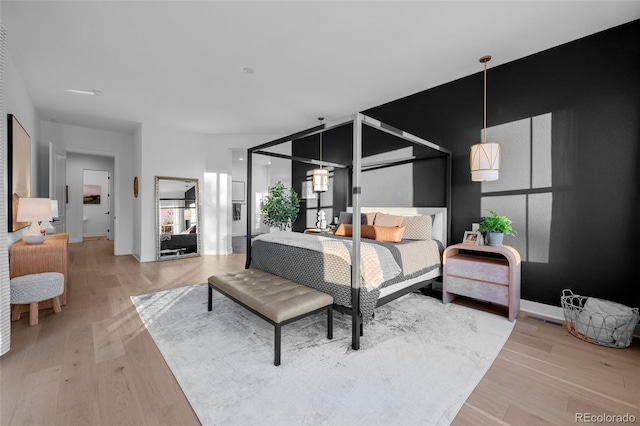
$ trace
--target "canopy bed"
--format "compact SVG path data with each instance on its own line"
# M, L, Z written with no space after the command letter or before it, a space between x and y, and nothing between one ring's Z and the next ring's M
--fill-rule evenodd
M252 214L247 215L247 255L245 268L257 268L328 293L334 297L334 309L352 315L352 349L359 349L362 324L372 316L374 308L415 290L423 288L442 276L441 254L447 244L450 231L450 220L451 152L437 145L359 113L343 119L327 122L310 129L248 149L248 194L252 194L252 173L253 155L260 155L288 159L294 162L330 168L337 177L338 170L347 171L350 201L349 212L352 218L361 218L365 224L365 214L376 212L370 224L355 226L345 223L337 230L343 233L338 236L284 232L264 234L252 238ZM362 173L408 164L414 167L429 167L432 159L445 166L435 168L441 171L438 184L444 187L442 201L437 207L370 207L361 205L362 187ZM315 135L322 137L323 133L346 126L352 127L352 164L346 164L284 154L273 148L281 144L294 142ZM363 134L371 135L371 129L411 147L411 155L403 158L380 159L380 155L368 157L375 161L363 162ZM387 232L384 220L398 220L398 227L410 233L393 241L367 234ZM378 145L377 152L390 146L395 150L398 145L386 142ZM253 195L247 198L247 212L253 212ZM417 231L421 225L428 226L428 231ZM375 216L380 218L379 223L373 223Z

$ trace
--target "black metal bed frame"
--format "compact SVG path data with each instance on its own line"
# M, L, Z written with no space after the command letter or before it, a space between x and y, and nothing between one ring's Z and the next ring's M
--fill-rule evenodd
M248 149L247 162L247 194L251 194L252 188L252 164L253 154L257 154L288 159L309 164L343 168L348 166L313 159L309 159L265 151L267 149L281 144L324 132L331 129L353 123L353 130L352 191L352 209L354 217L360 217L360 196L361 192L360 179L362 171L362 127L365 125L412 143L430 148L446 158L446 194L445 207L449 209L451 205L451 181L452 153L447 149L360 113L345 118L324 123L306 130L253 147ZM360 346L360 338L363 333L363 321L359 306L360 297L360 248L361 232L360 227L353 227L352 234L353 244L351 268L351 308L334 304L334 310L351 315L352 319L352 348L357 351ZM379 299L376 306L380 306L411 292L429 288L437 278L417 283ZM251 254L252 196L247 196L247 243L245 268L250 268ZM377 163L372 167L378 169L399 164L398 159L384 163ZM451 221L451 215L448 210L446 228L447 238L450 241ZM412 160L403 160L408 162Z

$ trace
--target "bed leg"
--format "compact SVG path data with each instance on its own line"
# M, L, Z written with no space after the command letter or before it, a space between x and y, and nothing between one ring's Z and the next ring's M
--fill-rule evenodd
M327 337L329 340L333 339L333 307L329 305L327 312Z
M208 287L208 311L212 311L212 288L210 284Z
M430 283L426 285L426 286L419 289L422 294L426 296L430 296L432 295L433 283Z
M360 342L360 331L361 321L359 315L355 314L352 313L352 349L355 350L359 350Z
M274 358L274 365L278 367L281 363L281 327L280 323L275 325L275 329Z

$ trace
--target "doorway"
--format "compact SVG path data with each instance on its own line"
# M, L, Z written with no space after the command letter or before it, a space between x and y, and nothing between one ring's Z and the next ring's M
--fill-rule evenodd
M105 170L91 170L85 169L83 172L83 213L82 217L83 225L83 238L92 237L109 237L111 229L110 224L110 172Z

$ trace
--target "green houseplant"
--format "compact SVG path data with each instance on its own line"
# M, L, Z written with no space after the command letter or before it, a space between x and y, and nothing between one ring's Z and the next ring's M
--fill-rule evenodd
M488 245L495 246L501 246L504 234L515 236L516 232L512 227L512 222L507 216L499 216L495 211L489 210L491 216L484 217L481 222L478 231L488 234Z
M276 185L269 190L269 194L264 198L261 210L263 217L263 223L271 227L275 227L282 231L292 227L293 222L296 220L299 210L300 202L297 194L293 188L287 189L280 180Z

